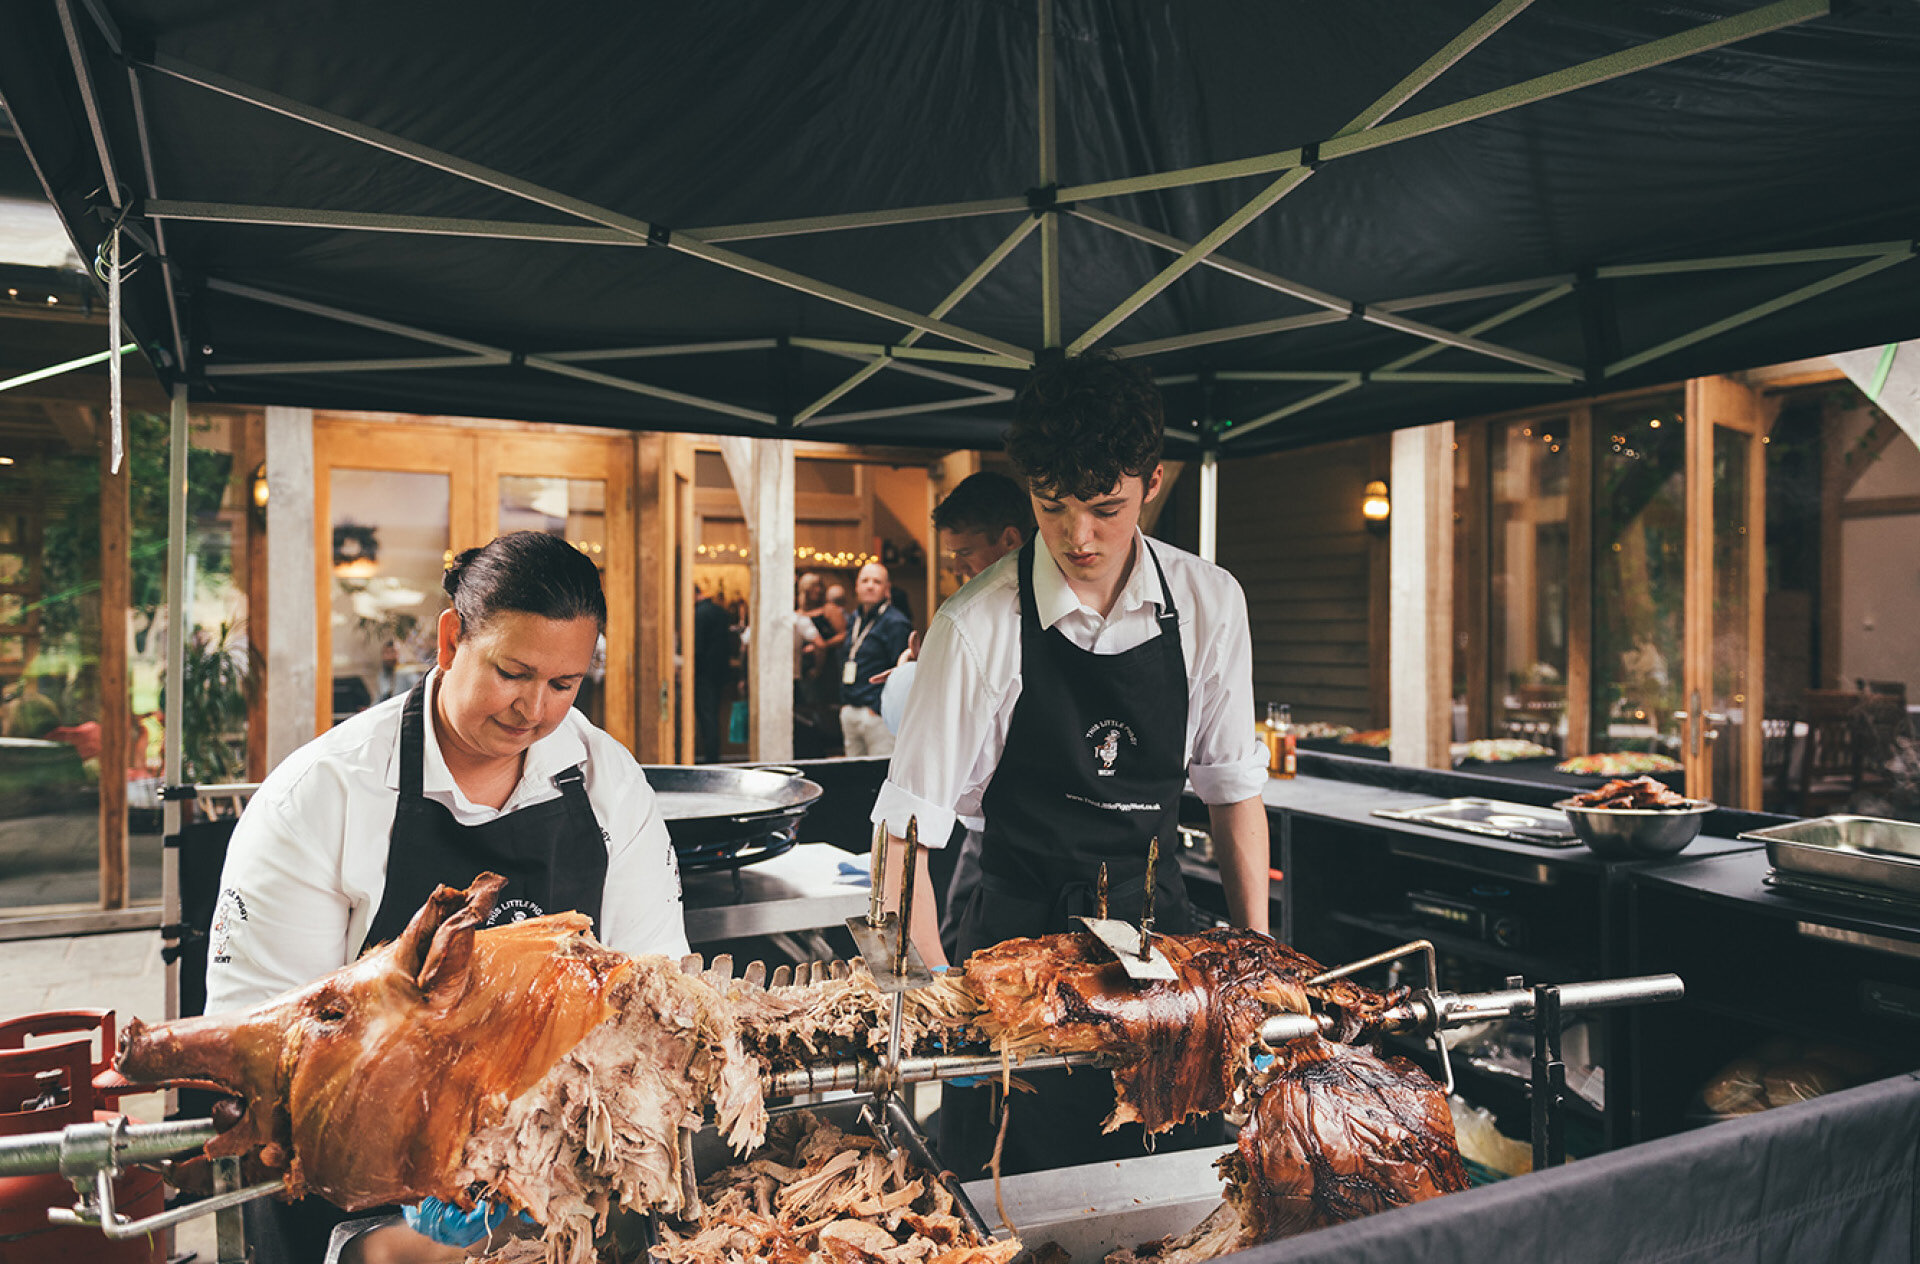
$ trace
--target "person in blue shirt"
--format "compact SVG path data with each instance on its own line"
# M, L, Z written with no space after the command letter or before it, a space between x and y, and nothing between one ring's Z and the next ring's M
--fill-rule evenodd
M914 629L911 620L893 605L890 574L885 566L874 561L860 568L855 585L857 608L848 620L845 663L842 669L840 693L840 719L846 756L882 756L892 754L894 738L879 712L884 685L872 679L894 667L907 645Z

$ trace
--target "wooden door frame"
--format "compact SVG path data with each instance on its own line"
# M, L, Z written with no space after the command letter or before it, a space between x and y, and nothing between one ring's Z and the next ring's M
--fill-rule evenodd
M608 605L604 691L604 730L631 750L638 750L636 671L638 645L636 612L637 562L631 543L635 540L633 436L613 433L478 434L473 437L477 541L489 541L500 533L498 483L501 477L543 477L601 481L605 484L606 556L602 561Z
M1747 545L1741 560L1746 572L1745 691L1739 700L1744 718L1737 735L1740 745L1740 784L1734 789L1735 806L1756 810L1761 806L1764 699L1765 510L1764 419L1758 392L1730 377L1690 378L1686 383L1686 542L1683 659L1687 720L1683 729L1688 796L1703 799L1712 797L1714 741L1708 739L1703 712L1713 705L1714 577L1713 461L1717 431L1723 428L1745 437Z

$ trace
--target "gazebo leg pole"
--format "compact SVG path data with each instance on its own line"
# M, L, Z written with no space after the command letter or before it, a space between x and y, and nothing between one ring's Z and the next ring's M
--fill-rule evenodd
M166 654L164 711L162 820L165 845L162 852L162 926L177 926L180 920L178 856L176 845L181 826L181 802L168 792L183 779L184 676L188 615L185 589L187 546L188 413L186 385L175 384L171 399L168 474L168 538L166 584ZM177 960L165 966L165 1014L170 1019L180 1017L180 968Z

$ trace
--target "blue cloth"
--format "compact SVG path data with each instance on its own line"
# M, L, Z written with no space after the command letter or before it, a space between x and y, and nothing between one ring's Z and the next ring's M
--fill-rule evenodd
M911 620L895 606L888 604L871 619L872 631L862 636L862 630L869 621L862 611L856 610L849 619L848 646L860 642L852 660L855 668L853 684L841 684L840 696L843 704L879 710L884 685L870 683L872 676L893 667L907 646L913 627Z
M513 1214L504 1205L479 1202L472 1211L465 1211L436 1198L428 1197L418 1204L403 1207L403 1217L408 1227L440 1244L464 1248L479 1242ZM521 1218L533 1222L522 1213Z

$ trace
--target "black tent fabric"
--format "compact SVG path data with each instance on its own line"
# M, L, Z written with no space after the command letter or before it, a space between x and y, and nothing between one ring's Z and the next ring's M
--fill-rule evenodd
M1911 1264L1920 1254L1920 1080L1903 1075L1845 1092L1601 1155L1521 1179L1502 1182L1253 1248L1236 1258L1251 1264L1480 1264L1484 1261L1553 1261L1557 1264L1801 1264L1818 1260L1855 1264Z
M143 256L126 286L128 324L162 376L203 400L498 416L610 426L945 446L992 445L1037 348L1102 346L1145 360L1165 387L1176 435L1248 453L1920 336L1913 241L1920 224L1920 5L1913 0L1639 3L1592 0L1150 2L1146 0L736 0L723 4L371 4L346 0L14 0L0 42L0 93L40 180L89 259L116 220Z

